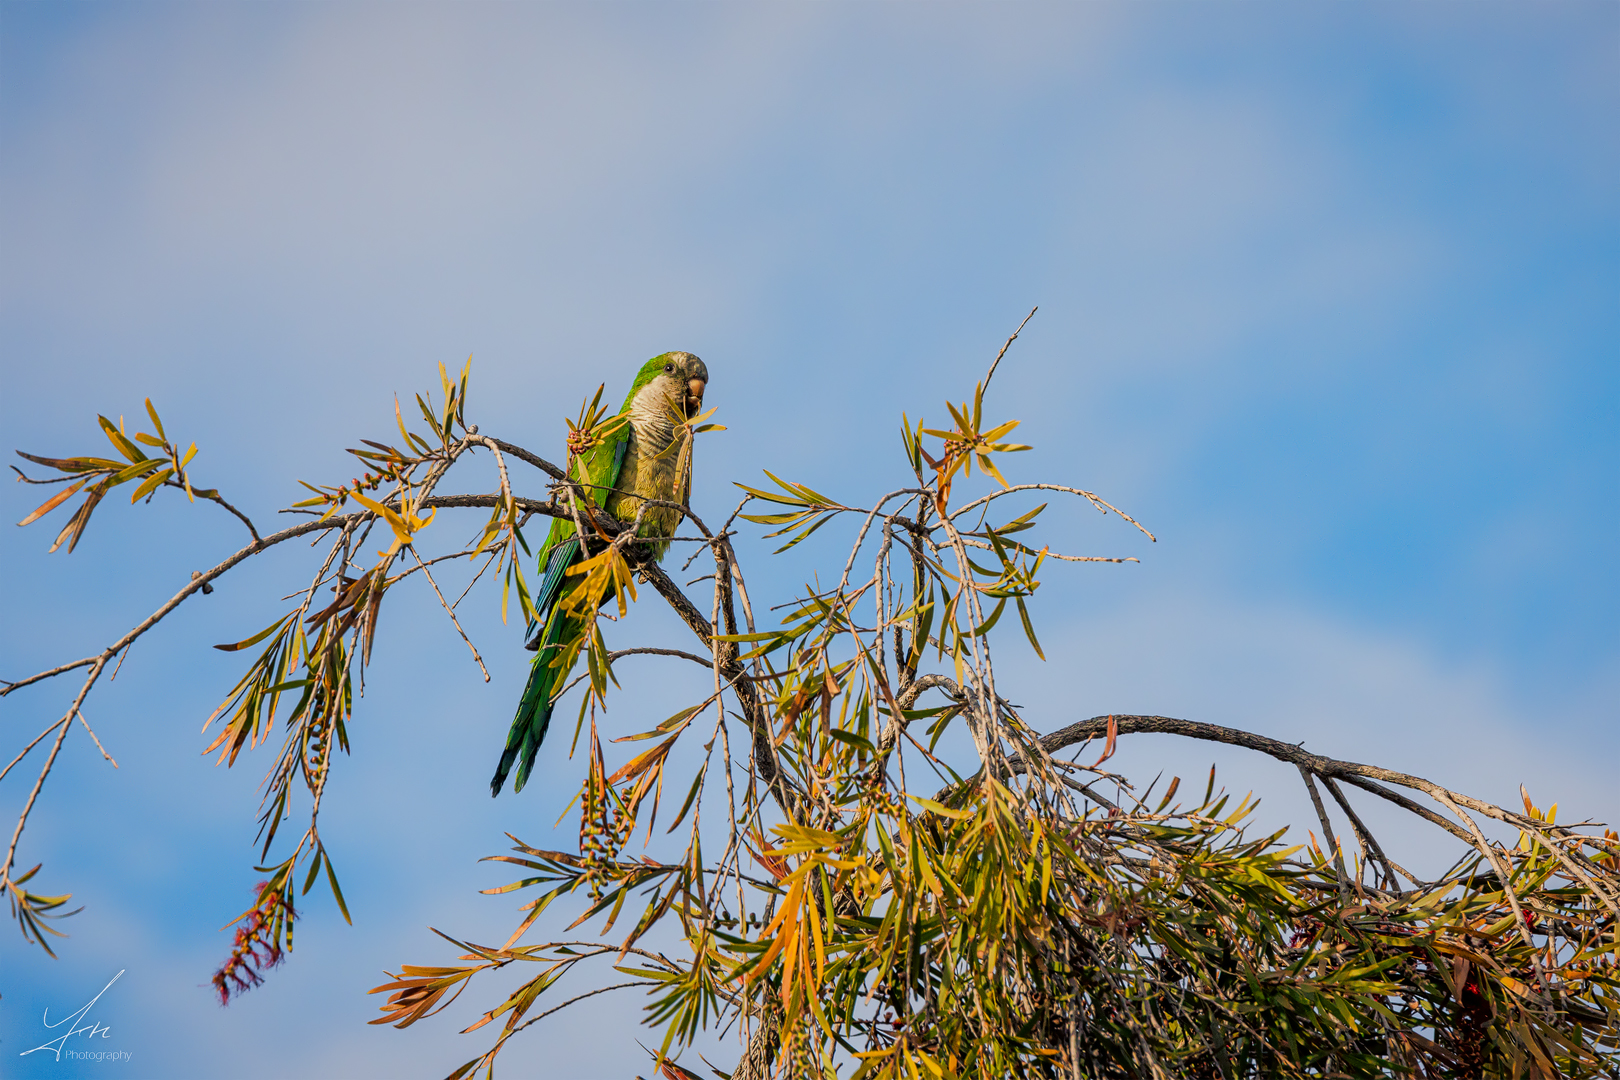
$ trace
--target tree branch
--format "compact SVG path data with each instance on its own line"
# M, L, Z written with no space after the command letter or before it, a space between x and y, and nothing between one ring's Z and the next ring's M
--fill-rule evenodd
M1363 823L1349 802L1333 779L1324 777L1324 783L1335 800L1351 822L1360 843L1367 854L1378 862L1381 867L1389 889L1399 891L1400 886L1395 870L1371 832ZM1415 885L1423 885L1416 879L1411 879Z
M758 775L790 818L798 819L803 798L778 767L771 741L768 715L744 666L738 659L739 651L735 642L714 640L709 620L656 563L646 559L635 566L645 579L662 596L705 646L718 657L721 676L732 686L752 735L753 756Z
M1331 847L1336 880L1338 884L1341 901L1347 902L1349 894L1349 882L1339 843L1310 770L1301 765L1298 769L1309 793L1319 821L1324 832L1324 839Z
M1229 744L1264 753L1286 763L1305 767L1325 778L1342 779L1421 816L1472 846L1473 838L1465 829L1404 796L1372 781L1381 780L1427 792L1426 788L1442 789L1428 781L1391 770L1328 758L1305 751L1300 746L1233 728L1161 716L1114 714L1118 733L1160 733ZM1042 737L1040 743L1050 752L1105 734L1109 719L1105 714L1074 724Z
M1352 784L1431 822L1496 862L1476 824L1460 810L1464 807L1516 827L1531 835L1579 880L1588 885L1603 904L1620 920L1620 899L1602 883L1604 872L1578 850L1570 850L1547 839L1547 835L1577 842L1582 836L1560 826L1553 826L1454 791L1423 778L1380 767L1328 758L1305 751L1299 746L1232 728L1168 717L1115 714L1118 733L1163 733L1245 747L1309 770L1327 781L1340 780ZM1039 742L1050 752L1101 735L1107 730L1109 716L1097 716L1044 736ZM1376 781L1421 791L1458 815L1462 826ZM1010 772L1023 773L1021 764L1014 763Z
M548 461L519 446L488 436L478 436L478 441L486 443L547 473L558 481L568 483L568 477L564 471Z

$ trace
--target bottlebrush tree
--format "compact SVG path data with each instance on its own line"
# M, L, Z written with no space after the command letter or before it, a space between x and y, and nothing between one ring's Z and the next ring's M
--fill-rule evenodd
M1141 715L1033 715L1012 705L991 658L1009 635L1042 653L1034 622L1040 577L1071 563L1112 560L1057 551L1039 539L1045 499L1074 499L1136 525L1095 493L1059 483L1014 483L1004 474L1016 422L989 419L985 396L1001 358L939 427L903 419L894 490L858 506L771 473L715 528L684 506L674 556L709 570L703 593L687 593L581 478L579 459L617 419L593 401L570 423L562 465L467 423L468 371L417 399L422 422L354 451L364 473L345 484L312 486L298 523L270 534L190 473L194 445L182 453L149 403L150 433L100 419L110 456L25 457L66 485L21 524L78 501L52 547L72 550L106 495L129 484L134 503L172 489L236 515L250 539L103 650L0 687L0 695L77 678L65 710L0 771L33 785L0 868L0 883L24 937L46 949L69 897L33 892L40 867L19 870L23 829L71 731L93 734L81 707L136 640L232 568L292 539L321 540L308 582L277 620L225 648L253 657L215 715L210 747L227 766L261 745L273 756L260 822L264 878L216 982L223 998L249 987L291 947L295 900L321 881L349 917L319 825L321 804L392 589L426 586L468 638L432 568L461 562L522 621L532 617L527 524L561 516L579 523L586 545L561 599L584 628L551 657L576 727L577 836L519 838L504 860L519 876L496 892L519 900L508 940L485 945L442 933L451 950L382 984L382 1023L422 1023L487 973L513 965L529 977L471 1026L481 1051L448 1075L493 1074L497 1055L538 1019L594 993L638 994L663 1077L702 1076L683 1052L705 1028L735 1034L731 1080L777 1077L1276 1077L1280 1076L1615 1077L1620 1023L1620 839L1599 825L1560 823L1531 803L1503 808L1389 768L1330 759L1258 734L1186 719ZM1232 744L1297 766L1322 838L1299 848L1251 828L1252 797L1232 798L1210 777L1143 789L1105 768L1120 739L1147 732ZM753 525L787 549L827 526L846 529L847 557L816 587L760 607L735 548ZM668 718L639 733L610 737L597 723L610 696L652 654L700 665L712 675L703 697L668 701ZM1380 800L1456 844L1456 865L1432 878L1399 865L1356 810ZM651 592L681 618L689 637L610 651L597 620L627 614ZM487 454L484 490L442 491L452 465ZM473 542L437 546L441 520L483 514ZM564 928L552 904L584 896L589 910ZM1483 819L1517 832L1517 844L1488 839ZM685 441L717 426L683 416ZM280 828L299 807L301 832Z

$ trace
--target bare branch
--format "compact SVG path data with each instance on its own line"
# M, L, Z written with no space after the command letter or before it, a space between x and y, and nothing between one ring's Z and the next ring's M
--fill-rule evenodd
M1428 820L1466 843L1472 844L1472 838L1465 829L1374 781L1380 780L1428 792L1426 788L1442 789L1426 780L1382 768L1341 761L1309 753L1298 746L1233 728L1161 716L1113 714L1120 733L1162 733L1230 744L1261 752L1290 764L1303 765L1324 778L1334 778L1353 784ZM1109 717L1097 716L1044 736L1040 742L1050 752L1106 733Z
M1387 887L1392 890L1399 890L1399 884L1395 870L1371 832L1362 822L1349 802L1333 779L1324 777L1324 783L1350 821L1365 852L1380 864ZM1414 885L1422 885L1417 879L1411 879Z
M1301 765L1297 767L1309 793L1324 834L1324 840L1330 845L1336 877L1338 882L1341 900L1348 900L1349 882L1338 840L1326 811L1310 770Z
M959 702L965 701L967 695L951 678L942 675L929 673L918 677L896 696L895 702L900 710L909 710L924 691L936 688L943 689L950 697ZM891 717L880 736L877 750L880 762L890 752L907 723L901 713L897 711Z
M0 698L15 690L69 671L95 663L98 657L92 656L65 664L16 681L0 680L4 685L0 690Z
M1523 829L1550 853L1620 919L1620 908L1612 889L1604 886L1602 870L1582 866L1590 860L1546 839L1544 833L1575 841L1580 837L1566 828L1550 826L1445 788L1426 779L1375 766L1337 760L1310 753L1295 745L1236 729L1161 716L1128 716L1115 714L1119 733L1165 733L1246 747L1309 770L1327 781L1340 780L1364 789L1436 825L1482 853L1495 865L1496 855L1487 850L1477 826L1461 809L1467 808ZM1098 716L1042 737L1041 742L1050 752L1106 732L1108 716ZM1462 827L1376 781L1421 791L1457 814ZM1410 874L1403 874L1416 885L1421 882ZM1015 764L1013 773L1024 771Z
M559 482L568 482L568 476L564 471L548 461L517 445L486 436L480 436L479 441L498 449L543 471Z
M951 512L949 517L953 520L969 512L976 507L1017 492L1029 490L1047 490L1068 493L1085 499L1103 513L1111 511L1135 527L1155 543L1157 538L1137 521L1094 493L1080 489L1062 485L1037 483L1013 485L994 491Z
M19 763L24 759L31 750L63 724L69 722L67 717L54 722L24 748L0 773L0 781Z
M600 987L578 995L538 1014L512 1029L512 1033L523 1030L552 1014L574 1003L599 994L622 989L643 986L659 986L659 983L646 980L636 980Z
M192 492L197 496L214 502L220 505L242 521L255 541L260 540L260 535L253 523L247 516L218 494L209 494L202 492ZM186 490L184 485L171 480L166 482L164 486L171 486Z

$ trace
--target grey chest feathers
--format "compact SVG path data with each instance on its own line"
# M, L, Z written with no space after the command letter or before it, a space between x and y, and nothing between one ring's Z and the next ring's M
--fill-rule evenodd
M643 388L632 403L630 410L631 430L616 492L609 500L607 510L620 520L634 520L645 498L684 505L689 497L691 463L690 440L684 428L677 426L678 405L656 382ZM647 507L638 535L649 537L666 537L673 534L680 520L679 511L669 507Z

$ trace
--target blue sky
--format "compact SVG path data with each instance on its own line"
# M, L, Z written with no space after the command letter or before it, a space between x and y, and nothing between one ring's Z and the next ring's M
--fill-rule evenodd
M1620 9L1613 4L565 5L51 5L2 3L0 20L0 442L41 454L86 453L97 413L135 417L150 394L171 430L200 445L195 473L265 523L309 481L352 476L342 448L391 430L392 400L472 355L476 422L546 454L583 396L666 348L703 355L726 432L702 447L694 505L713 516L764 466L859 501L900 468L896 424L965 395L1030 305L1042 308L999 371L990 403L1036 445L1012 470L1094 488L1155 530L1151 546L1111 519L1055 506L1053 528L1071 550L1143 560L1047 574L1040 611L1050 664L1005 648L1005 676L1038 728L1108 711L1159 712L1245 726L1339 756L1380 761L1507 802L1522 781L1576 816L1617 817L1620 577L1614 568L1620 440ZM503 829L543 841L577 780L560 753L517 800L483 795L525 659L487 601L465 618L495 677L486 688L430 596L400 600L324 819L357 925L312 895L292 963L227 1011L201 985L229 949L221 927L248 902L258 760L214 770L197 730L239 669L208 647L268 623L309 557L289 550L238 574L146 638L86 707L119 770L75 732L22 842L22 859L87 906L53 962L11 938L0 953L0 1055L43 1042L40 1011L67 1012L124 969L102 1006L120 1076L346 1076L446 1070L476 1054L469 1007L405 1033L365 1026L382 969L450 959L424 927L504 940L513 903L475 893L505 878L473 859L500 850ZM10 678L95 650L240 541L225 515L160 497L150 508L106 503L77 553L49 555L50 523L0 534L0 674ZM643 1063L629 999L549 1022L508 1054L517 1075L627 1075ZM1214 751L1144 740L1123 756L1133 771L1222 769L1230 785L1262 787L1280 822L1301 809L1287 774ZM3 740L18 748L66 706L61 684L0 702ZM755 587L780 597L833 556L830 544L768 564L754 544ZM626 693L623 723L658 711L685 676L658 668ZM80 1076L36 1053L7 1075ZM645 603L633 629L651 638L679 630ZM10 521L34 508L37 488L8 492ZM27 796L13 776L0 790L7 818Z

